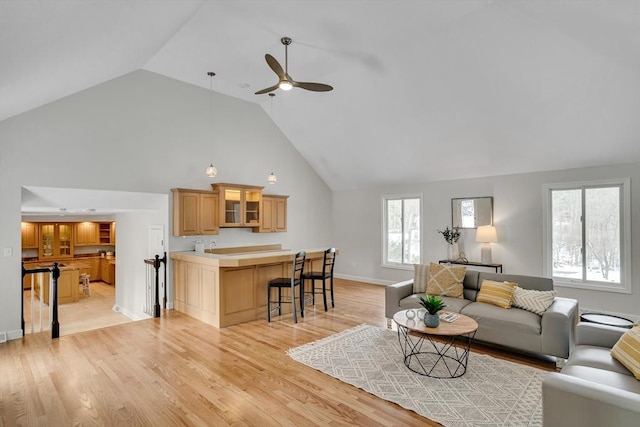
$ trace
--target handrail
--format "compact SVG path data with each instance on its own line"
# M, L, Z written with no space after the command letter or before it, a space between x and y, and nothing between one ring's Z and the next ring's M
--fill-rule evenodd
M24 292L23 285L26 275L31 274L48 272L52 274L53 288L51 294L50 302L52 309L51 329L52 339L59 338L58 304L57 293L58 295L58 279L60 276L60 270L57 262L54 262L51 267L41 267L33 269L25 269L24 262L22 262L22 280L20 284L21 294L21 318L22 320L21 325L23 337L25 334L24 307Z
M167 255L165 251L163 258L156 254L154 259L144 259L145 264L153 265L155 272L155 298L154 313L154 317L160 317L159 290L159 273L160 263L164 264L164 289L163 308L166 309L167 293L167 283L166 279L167 275Z

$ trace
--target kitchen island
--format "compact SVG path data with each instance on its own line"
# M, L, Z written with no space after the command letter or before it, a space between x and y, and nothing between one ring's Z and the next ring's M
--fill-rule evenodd
M189 315L218 328L222 328L241 323L267 318L267 281L277 277L289 277L291 273L292 261L296 251L288 249L282 249L280 245L263 245L250 247L216 248L199 254L194 251L175 252L170 254L173 264L174 294L174 309ZM325 248L320 249L306 249L305 271L321 270Z
M58 304L64 304L79 301L79 277L80 271L89 267L81 262L69 261L59 263L60 275L58 279ZM33 276L33 282L35 295L39 298L42 289L42 302L49 305L50 277L50 273L34 273L36 274L26 276L24 281L31 281ZM25 264L25 268L29 269L45 267L52 267L52 262L42 262L38 263L33 263Z

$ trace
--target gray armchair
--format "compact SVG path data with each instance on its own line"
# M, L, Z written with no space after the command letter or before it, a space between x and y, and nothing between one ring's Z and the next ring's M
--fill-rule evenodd
M576 345L561 373L549 373L542 382L543 404L543 424L547 427L576 425L582 427L597 426L636 427L640 426L640 382L621 364L611 356L611 349L626 330L621 328L582 322L576 326Z

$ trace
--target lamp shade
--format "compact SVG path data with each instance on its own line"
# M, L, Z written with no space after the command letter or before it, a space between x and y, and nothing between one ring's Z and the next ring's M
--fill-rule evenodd
M481 226L477 227L476 242L489 243L494 243L498 242L496 228L491 225L486 226Z

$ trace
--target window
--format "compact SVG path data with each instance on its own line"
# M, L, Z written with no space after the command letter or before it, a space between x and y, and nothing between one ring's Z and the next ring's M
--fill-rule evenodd
M402 268L407 267L413 268L413 264L421 262L421 235L420 231L421 217L421 196L385 196L383 200L383 265Z
M546 252L545 259L547 273L561 286L603 289L618 292L630 292L630 254L629 229L630 221L629 198L629 180L590 183L580 183L546 186L545 193Z

